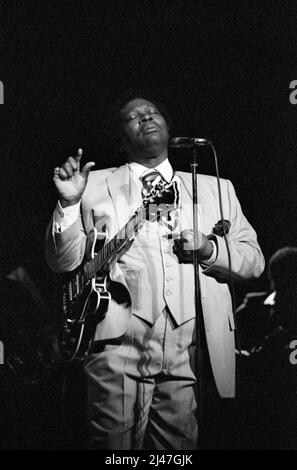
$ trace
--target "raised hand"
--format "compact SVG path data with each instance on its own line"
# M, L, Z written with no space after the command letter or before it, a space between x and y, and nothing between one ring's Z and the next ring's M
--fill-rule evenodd
M70 156L61 166L54 169L54 175L53 179L59 195L59 199L62 207L70 206L79 202L84 191L87 183L90 170L96 164L93 162L87 162L80 170L80 163L82 155L82 149L78 149L76 157Z

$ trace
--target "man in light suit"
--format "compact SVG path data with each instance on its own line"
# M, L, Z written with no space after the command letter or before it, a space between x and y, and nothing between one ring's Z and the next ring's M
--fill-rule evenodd
M59 196L59 202L47 231L46 256L50 268L58 272L72 271L82 263L85 252L87 234L94 227L109 240L113 238L141 204L145 175L156 168L158 177L168 183L175 181L178 189L180 203L166 220L146 221L130 246L113 265L109 274L111 285L122 286L127 295L127 299L112 298L104 319L97 325L93 343L84 363L88 387L88 415L90 427L91 449L196 449L198 436L195 358L195 306L193 252L192 190L190 173L174 172L168 158L168 118L160 106L138 95L120 103L114 120L119 122L122 144L128 156L128 163L120 167L90 172L95 162L88 162L80 169L81 150L54 171L54 180ZM200 265L200 288L206 343L215 384L221 397L233 397L235 392L235 366L234 323L231 298L228 286L229 270L228 255L224 239L213 234L213 229L220 217L216 177L198 175L199 190L198 211L199 229L198 254ZM242 280L260 276L264 268L264 261L255 232L244 216L231 182L221 179L221 186L224 217L230 221L230 229L227 235L232 262L232 272L234 280Z

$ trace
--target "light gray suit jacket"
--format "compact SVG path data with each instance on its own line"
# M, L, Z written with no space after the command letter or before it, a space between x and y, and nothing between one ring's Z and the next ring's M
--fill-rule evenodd
M82 198L80 218L62 233L53 233L52 223L49 224L46 237L46 258L50 268L58 272L71 271L81 264L85 253L86 235L92 227L96 226L98 232L107 229L108 239L112 239L129 218L129 199L130 187L129 168L127 164L121 167L90 172L87 186ZM224 237L216 236L218 255L216 261L210 266L201 270L200 277L201 300L208 348L214 377L219 394L223 397L232 397L235 393L235 364L234 323L231 298L228 285L229 271L228 253ZM229 180L221 179L222 202L224 219L230 220L231 226L227 237L232 263L232 274L235 281L256 278L263 272L265 263L255 232L243 214L232 184ZM198 175L198 202L200 215L199 230L206 234L211 234L214 226L221 218L219 207L217 181L215 177L204 175ZM113 302L105 318L97 327L95 339L121 336L125 330L131 311ZM180 195L182 208L190 213L192 209L192 177L190 173L176 172L182 182ZM185 264L184 268L191 278L188 285L193 286L193 267ZM150 285L146 283L143 290L143 295L150 289ZM121 281L120 274L116 272L117 264L113 276ZM125 278L121 280L125 286Z

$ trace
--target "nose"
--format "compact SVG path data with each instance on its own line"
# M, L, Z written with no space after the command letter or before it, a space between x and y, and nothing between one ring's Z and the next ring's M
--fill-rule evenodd
M151 121L153 119L152 115L151 115L148 113L143 113L140 117L140 122L143 123L149 121Z

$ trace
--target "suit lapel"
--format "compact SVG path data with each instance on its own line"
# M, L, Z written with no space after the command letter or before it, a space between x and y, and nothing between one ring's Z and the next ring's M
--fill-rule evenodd
M129 171L129 167L127 163L117 169L114 173L107 177L107 184L110 195L115 208L118 224L118 230L125 225L129 218L129 208L130 190Z

